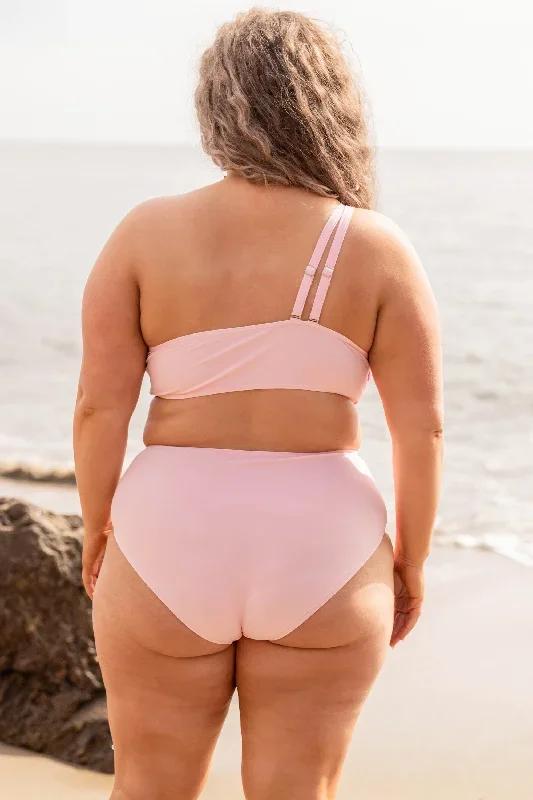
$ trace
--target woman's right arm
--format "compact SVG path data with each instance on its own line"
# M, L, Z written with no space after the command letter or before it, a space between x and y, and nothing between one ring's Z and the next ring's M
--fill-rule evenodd
M440 494L442 453L443 411L440 328L436 303L427 278L412 245L392 223L385 221L379 232L380 272L382 279L381 299L374 341L369 356L372 373L382 400L392 441L396 515L395 566L397 583L395 623L391 642L393 646L404 638L414 626L419 616L424 593L423 566L428 555Z

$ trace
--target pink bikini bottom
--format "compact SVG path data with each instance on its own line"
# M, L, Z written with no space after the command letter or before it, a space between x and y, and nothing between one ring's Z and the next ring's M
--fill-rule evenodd
M263 640L278 640L299 626L339 590L373 554L383 538L386 520L385 505L365 464L356 452L294 453L163 446L149 446L137 456L122 477L113 500L112 519L116 540L127 560L152 591L190 629L213 643L229 643L243 636Z

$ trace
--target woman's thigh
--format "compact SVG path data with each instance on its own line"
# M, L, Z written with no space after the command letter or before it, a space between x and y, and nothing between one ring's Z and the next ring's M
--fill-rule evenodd
M110 727L115 751L115 787L113 798L128 800L155 798L159 800L188 800L197 797L205 780L212 752L225 717L234 688L235 647L210 643L198 636L177 619L146 585L130 565L111 535L94 595L93 614L96 645L107 694Z
M243 742L243 781L248 800L265 800L274 796L279 800L320 800L333 797L352 732L361 708L384 661L390 640L394 615L393 558L390 540L386 536L375 554L335 596L297 629L277 642L265 642L242 639L237 646L237 686L241 711Z

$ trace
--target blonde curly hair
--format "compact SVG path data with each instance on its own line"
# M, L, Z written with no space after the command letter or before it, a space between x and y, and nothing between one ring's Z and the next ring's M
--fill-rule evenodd
M324 196L337 197L343 204L370 209L374 199L374 148L370 145L363 93L336 37L317 22L299 13L253 8L220 27L213 43L202 55L195 98L203 149L222 170L231 171L254 183L298 186Z

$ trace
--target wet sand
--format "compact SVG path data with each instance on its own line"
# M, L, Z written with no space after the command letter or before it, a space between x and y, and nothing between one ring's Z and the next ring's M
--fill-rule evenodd
M389 659L365 707L352 742L338 796L339 800L529 800L533 795L533 693L530 686L533 667L533 576L530 569L491 553L435 548L428 564L428 594L425 612L413 635L389 654ZM11 800L108 800L113 779L67 766L50 759L5 747L0 750L0 771L3 785L2 796ZM240 746L237 708L234 704L215 754L212 772L201 800L242 800L239 775ZM44 503L60 510L76 511L63 503L72 490L53 487L54 502ZM0 494L14 494L1 481Z
M75 513L80 514L81 512L78 494L74 487L36 482L15 480L8 478L0 477L0 497L19 498L59 513L70 514Z

